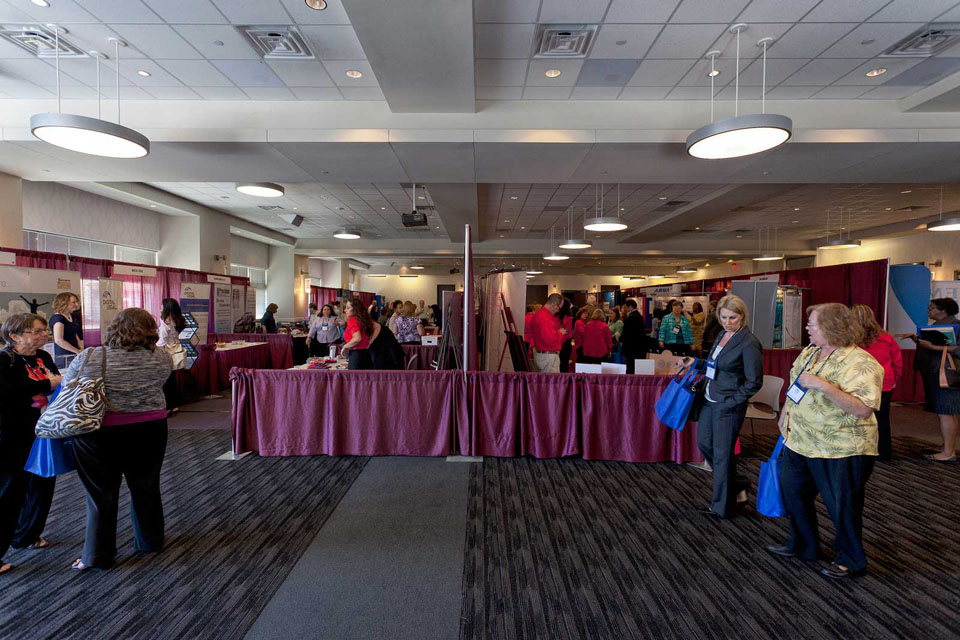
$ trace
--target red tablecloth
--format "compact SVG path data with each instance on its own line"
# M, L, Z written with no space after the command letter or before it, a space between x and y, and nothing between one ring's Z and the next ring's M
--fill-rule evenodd
M583 458L640 462L701 460L696 444L696 425L692 423L678 434L658 422L652 406L670 380L669 376L638 376L574 374L507 373L443 371L286 371L234 370L235 394L232 418L236 452L252 450L262 455L403 455L436 456L457 452L467 455L558 457L582 454ZM363 411L351 410L362 405Z
M270 353L271 369L287 369L294 366L293 349L293 343L290 334L260 334L208 333L208 343L241 341L250 342L267 342L270 346Z

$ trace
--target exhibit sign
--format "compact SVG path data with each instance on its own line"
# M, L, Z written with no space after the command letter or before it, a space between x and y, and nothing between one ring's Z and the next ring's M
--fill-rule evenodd
M950 298L959 303L960 305L960 280L953 280L951 281L934 281L933 286L931 299L942 298Z
M0 266L0 324L11 315L22 313L37 313L47 320L53 313L53 300L58 293L71 292L81 299L80 273L73 271L52 270L12 266Z
M217 283L212 285L214 288L214 324L216 333L229 333L233 327L232 316L232 285L228 283L227 284Z
M915 335L917 327L928 324L927 308L929 304L932 278L930 270L925 265L891 265L889 269L887 299L887 308L886 329L891 335L902 334ZM909 339L897 339L902 349L916 349L916 343Z
M244 309L244 313L250 313L256 316L256 289L252 287L247 287L246 296L246 301Z
M137 265L116 264L113 268L113 275L123 275L147 277L157 277L157 268L152 267Z
M99 304L100 326L101 336L105 336L105 332L122 308L122 293L123 281L110 278L99 278Z
M194 336L197 344L206 344L210 311L210 284L202 283L182 282L180 286L180 305L183 312L191 314L196 322L197 330Z
M233 326L240 320L244 312L244 306L245 296L244 285L232 285L231 292L231 332Z

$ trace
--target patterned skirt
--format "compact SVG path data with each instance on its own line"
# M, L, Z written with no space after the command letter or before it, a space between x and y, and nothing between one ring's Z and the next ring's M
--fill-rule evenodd
M944 389L939 386L939 372L922 372L925 399L924 406L925 411L941 415L960 415L960 390L954 389Z

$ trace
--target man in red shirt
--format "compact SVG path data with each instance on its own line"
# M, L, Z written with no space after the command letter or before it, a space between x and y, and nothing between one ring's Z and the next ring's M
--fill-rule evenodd
M555 293L549 296L543 306L534 316L531 322L531 337L530 342L535 350L534 361L538 371L543 372L560 372L560 362L559 353L563 342L563 338L567 331L561 327L561 322L556 316L562 305L562 295Z

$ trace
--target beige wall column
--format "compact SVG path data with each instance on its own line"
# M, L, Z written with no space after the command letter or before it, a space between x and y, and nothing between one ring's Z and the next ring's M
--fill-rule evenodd
M11 248L22 248L23 228L22 201L22 179L8 174L0 173L0 246Z

